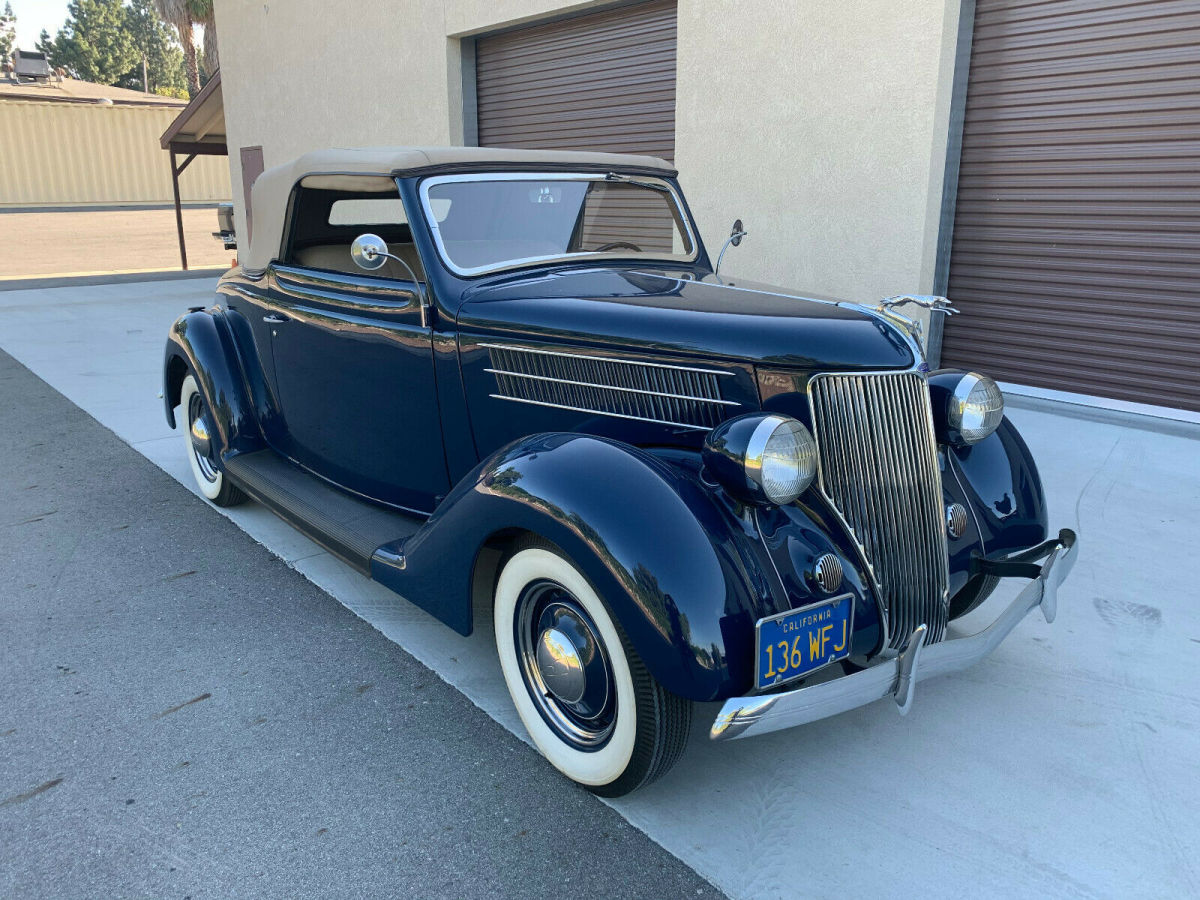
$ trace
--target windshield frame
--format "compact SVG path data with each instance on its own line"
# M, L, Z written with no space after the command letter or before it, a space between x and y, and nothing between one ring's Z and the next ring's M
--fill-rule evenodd
M701 251L699 240L687 209L676 186L666 179L655 175L614 171L621 178L656 185L644 186L644 190L659 190L669 197L678 221L684 229L683 235L692 247L690 255L658 254L642 251L634 255L612 251L563 253L514 259L476 267L461 267L452 260L444 245L438 221L433 212L429 195L430 188L446 183L502 181L607 181L607 172L510 171L500 172L480 172L437 175L424 178L419 185L419 197L423 212L441 262L453 273L462 277L472 277L518 268L554 262L569 263L621 259L642 262L667 262L681 264L696 263Z

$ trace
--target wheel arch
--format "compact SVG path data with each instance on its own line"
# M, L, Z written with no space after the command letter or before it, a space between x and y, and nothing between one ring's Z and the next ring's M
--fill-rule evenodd
M180 403L183 380L192 373L212 414L214 424L224 452L241 452L259 449L264 445L256 416L246 388L233 339L221 313L213 310L194 310L176 320L169 332L164 352L163 375L163 397L166 419L172 430L176 427L175 407Z
M730 620L745 621L745 611L754 608L758 600L729 519L698 480L637 448L585 434L535 434L510 445L481 464L453 490L422 529L401 543L379 549L372 562L372 576L466 635L473 629L473 610L490 601L504 555L523 534L532 534L558 547L596 589L655 678L673 693L691 700L709 700L735 692L743 673L733 674L724 639Z

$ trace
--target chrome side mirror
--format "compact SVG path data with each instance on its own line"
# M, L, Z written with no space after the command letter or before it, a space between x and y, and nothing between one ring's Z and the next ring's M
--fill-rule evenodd
M731 245L735 247L739 246L743 238L749 234L744 230L742 221L739 217L733 224L730 236L725 242L719 254L716 266L713 273L718 275L725 252Z
M375 234L366 233L359 236L351 243L350 252L353 262L359 267L365 270L372 271L382 267L390 256L386 242Z

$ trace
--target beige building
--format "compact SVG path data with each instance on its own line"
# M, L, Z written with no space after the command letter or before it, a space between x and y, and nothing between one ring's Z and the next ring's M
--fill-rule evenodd
M673 159L707 245L715 251L740 216L751 236L725 260L729 272L806 291L867 302L898 293L947 293L964 314L933 326L932 351L948 364L982 368L1026 392L1116 407L1139 404L1200 412L1200 266L1200 78L1194 64L1200 41L1195 14L1165 0L1116 11L1060 0L1032 6L1013 0L907 0L898 4L867 0L654 0L620 4L555 0L400 0L337 12L314 0L264 4L217 0L226 123L239 232L244 233L246 176L324 146L470 144L650 152Z
M186 104L182 101L81 81L55 78L43 83L0 83L0 207L40 207L171 203L173 198L171 171L166 154L160 149L159 138ZM230 199L229 177L224 160L212 158L199 161L179 183L183 202L213 202Z

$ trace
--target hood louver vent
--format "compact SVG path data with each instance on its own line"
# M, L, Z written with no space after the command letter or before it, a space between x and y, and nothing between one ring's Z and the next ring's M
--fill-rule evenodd
M722 399L718 379L731 373L708 369L629 361L619 359L485 343L493 365L486 370L496 376L497 392L490 396L513 401L696 430L710 430L741 404Z

